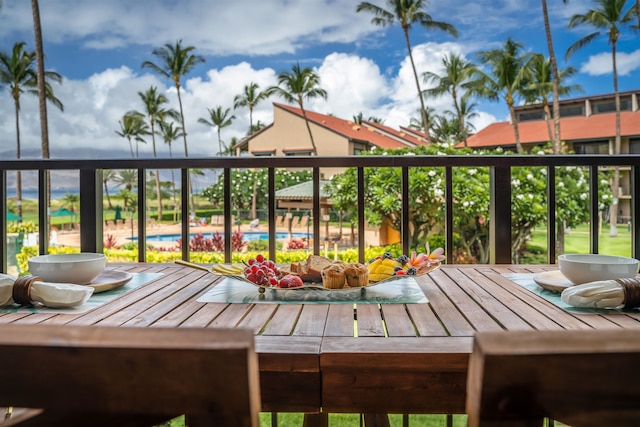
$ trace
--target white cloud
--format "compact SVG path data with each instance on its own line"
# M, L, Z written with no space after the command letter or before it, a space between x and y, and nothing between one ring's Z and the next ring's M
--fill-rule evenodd
M591 75L598 76L612 73L613 68L612 61L612 56L611 52L604 52L590 56L587 62L581 65L580 71ZM617 71L619 76L625 76L636 70L640 69L640 50L637 50L630 53L621 52L617 52L616 57L616 61Z

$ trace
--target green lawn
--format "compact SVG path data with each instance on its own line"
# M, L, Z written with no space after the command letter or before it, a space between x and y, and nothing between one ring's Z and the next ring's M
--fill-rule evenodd
M446 415L409 415L409 427L446 427ZM329 414L329 427L356 427L360 426L360 419L358 414ZM298 427L302 425L304 415L301 413L277 413L277 427ZM260 413L260 426L265 427L276 426L272 422L272 413ZM464 427L468 424L466 415L453 415L453 427ZM389 415L391 427L401 427L403 424L403 415ZM169 427L181 427L184 425L183 418L181 417L164 426Z
M631 234L626 225L622 226L618 226L618 233L617 237L610 237L608 225L603 227L598 237L599 245L598 251L600 254L615 255L630 257L632 248L631 243ZM565 248L564 253L590 253L590 247L589 229L588 224L584 224L571 230L565 237ZM547 243L547 232L544 228L533 231L531 240L528 242L528 246L534 248L539 248L546 253Z

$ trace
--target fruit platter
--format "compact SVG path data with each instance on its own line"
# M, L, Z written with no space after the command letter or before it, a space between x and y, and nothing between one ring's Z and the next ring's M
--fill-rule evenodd
M318 255L310 255L306 260L285 265L278 265L261 254L241 264L215 264L210 268L176 259L177 263L208 271L212 273L249 283L259 288L260 293L266 290L317 289L328 291L352 291L356 289L365 290L366 288L410 277L420 276L431 272L440 267L444 257L442 247L430 252L427 244L427 252L418 254L414 251L411 256L403 255L396 257L387 252L370 260L367 264L334 260Z

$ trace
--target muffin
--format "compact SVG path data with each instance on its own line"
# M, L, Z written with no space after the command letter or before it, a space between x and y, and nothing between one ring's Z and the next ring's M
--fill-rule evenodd
M333 263L324 267L321 273L323 285L325 288L332 289L340 289L344 288L345 284L345 273L344 264L340 263Z
M368 268L364 265L360 263L350 263L346 265L344 270L345 274L346 282L349 287L363 287L368 285L369 281L369 272Z

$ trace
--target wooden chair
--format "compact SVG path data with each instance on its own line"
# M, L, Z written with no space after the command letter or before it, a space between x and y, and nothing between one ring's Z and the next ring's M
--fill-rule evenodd
M0 422L0 426L81 426L152 426L186 413L187 426L217 425L257 427L260 407L259 375L252 331L243 329L86 327L63 325L10 325L0 325L0 359L3 365L0 387L0 405L39 410L17 410L17 415Z
M554 419L575 427L605 426L640 426L640 330L594 330L572 331L551 331L484 332L476 334L469 364L466 407L469 415L469 426L541 426L544 418Z

